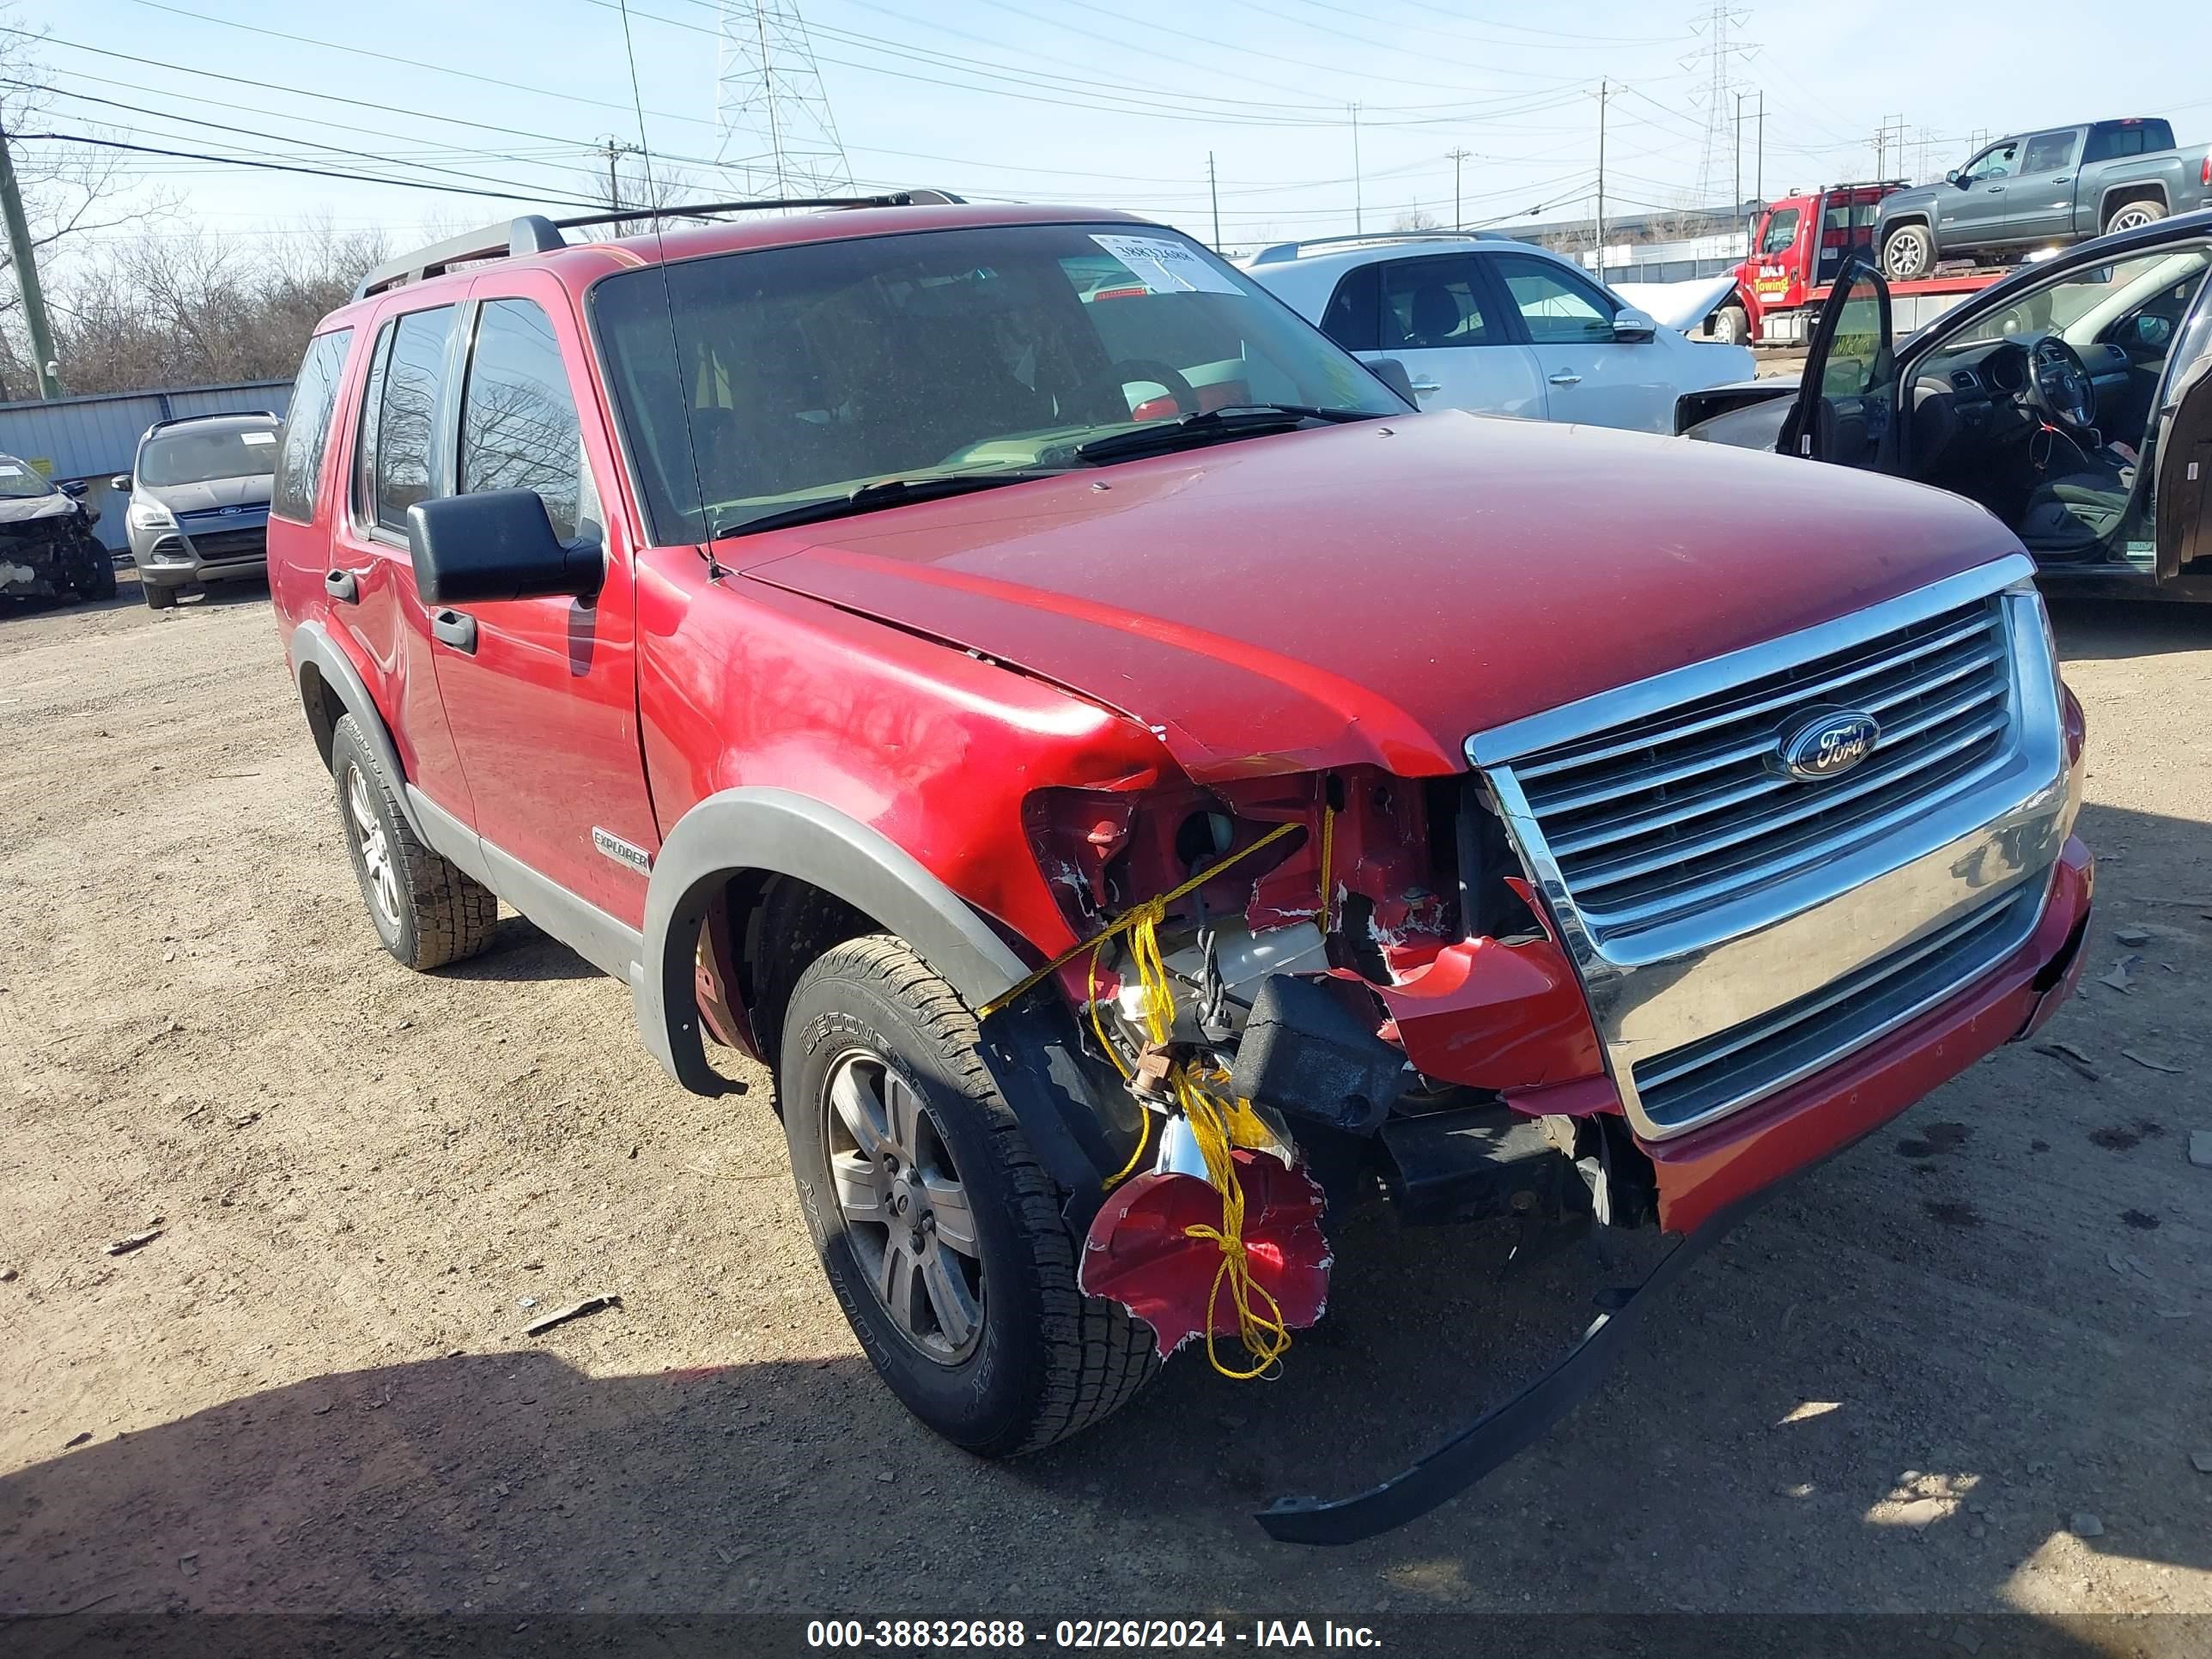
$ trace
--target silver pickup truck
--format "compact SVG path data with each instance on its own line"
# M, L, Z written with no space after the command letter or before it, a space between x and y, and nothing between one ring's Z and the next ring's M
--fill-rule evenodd
M2169 122L2153 117L2094 122L2008 137L1992 143L1941 182L1896 191L1881 203L1875 234L1884 274L1894 282L1927 276L1940 259L2075 242L2212 204L2212 148L2177 149Z

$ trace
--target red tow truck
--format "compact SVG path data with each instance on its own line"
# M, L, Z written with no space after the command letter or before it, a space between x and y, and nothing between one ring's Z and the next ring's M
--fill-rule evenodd
M1805 344L1837 273L1853 252L1874 264L1873 234L1878 203L1909 181L1892 180L1833 185L1778 198L1765 209L1754 227L1748 256L1738 268L1735 290L1714 313L1709 327L1713 337L1732 343L1792 346ZM2006 274L2007 266L1961 266L1891 285L1894 325L1900 334L1917 329Z

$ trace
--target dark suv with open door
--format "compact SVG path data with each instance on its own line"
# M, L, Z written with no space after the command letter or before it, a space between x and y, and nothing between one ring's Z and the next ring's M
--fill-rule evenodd
M1863 262L1846 268L1818 325L1801 383L1763 382L1686 396L1678 406L1678 428L1692 438L1807 457L1932 483L1978 501L2019 534L2048 586L2110 595L2212 600L2212 539L2203 529L2206 479L2212 464L2212 210L2102 238L2014 273L1912 337L1892 345L1887 284Z

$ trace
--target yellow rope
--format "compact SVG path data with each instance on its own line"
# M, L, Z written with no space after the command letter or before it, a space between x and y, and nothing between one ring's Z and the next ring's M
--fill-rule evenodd
M1316 919L1324 935L1330 931L1330 921L1333 906L1332 875L1334 823L1337 810L1324 800L1320 849L1320 905L1316 913Z
M1109 939L1130 930L1148 915L1156 927L1167 906L1303 825L1292 821L1279 825L1247 848L1206 868L1170 891L1131 908L1092 939L1079 942L975 1010L979 1021L1007 1006L1085 951L1097 950Z
M1253 1276L1243 1236L1245 1196L1232 1157L1236 1146L1264 1146L1263 1127L1248 1103L1217 1091L1226 1074L1177 1062L1167 1075L1205 1162L1209 1182L1222 1196L1220 1225L1194 1224L1185 1229L1186 1237L1214 1242L1222 1256L1208 1295L1206 1330L1206 1358L1218 1374L1233 1380L1252 1380L1271 1373L1291 1344L1279 1304ZM1133 907L1092 939L1083 940L976 1011L984 1018L1024 994L1087 951L1091 956L1086 989L1091 1021L1100 1047L1126 1080L1133 1075L1105 1031L1095 989L1107 943L1125 933L1133 965L1145 991L1144 1023L1152 1048L1165 1049L1172 1037L1177 1008L1158 935L1170 904L1302 825L1288 822L1174 889ZM1242 1370L1224 1364L1217 1351L1213 1322L1224 1285L1237 1311L1239 1336L1254 1363ZM1322 834L1322 906L1316 914L1327 931L1334 811L1325 805ZM1103 1184L1110 1190L1136 1170L1151 1140L1150 1111L1142 1115L1139 1144L1124 1167Z

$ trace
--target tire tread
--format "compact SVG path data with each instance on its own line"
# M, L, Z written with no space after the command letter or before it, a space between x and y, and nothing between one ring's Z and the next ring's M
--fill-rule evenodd
M1019 1228L1031 1247L1030 1267L1041 1304L1048 1373L1039 1413L1008 1455L1032 1453L1093 1426L1121 1408L1158 1373L1161 1362L1154 1334L1123 1307L1083 1294L1077 1282L1076 1249L1061 1218L1058 1188L1036 1160L1013 1113L1000 1097L981 1056L979 1022L956 991L895 936L874 934L847 941L825 952L800 980L833 973L871 979L915 1016L988 1124L995 1156L1008 1174L1018 1198Z

